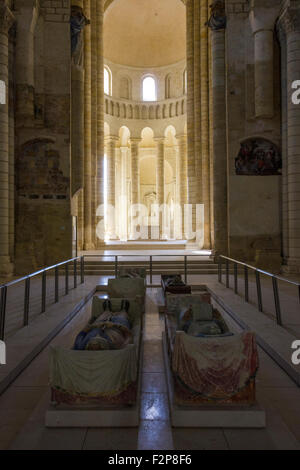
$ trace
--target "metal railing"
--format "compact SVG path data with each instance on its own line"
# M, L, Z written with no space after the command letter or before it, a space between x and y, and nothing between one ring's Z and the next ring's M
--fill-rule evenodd
M182 272L184 276L185 284L188 280L188 265L188 259L192 257L195 258L203 258L203 255L191 254L192 255L169 254L163 254L147 255L143 254L137 255L128 254L120 255L106 255L100 254L98 255L92 254L88 255L84 255L84 258L100 258L100 260L103 258L108 258L113 259L112 263L114 266L114 273L115 279L118 275L118 272L120 264L120 258L145 258L149 261L145 261L146 265L144 263L143 267L148 268L150 283L146 285L149 287L155 286L153 284L153 269L156 261L152 258L166 258L170 257L176 262L175 258L182 258ZM126 267L126 260L121 264Z
M286 283L298 287L298 292L299 304L300 302L300 282L293 281L252 266L246 263L221 255L218 261L218 281L222 284L223 268L223 264L225 264L225 282L226 288L230 288L230 265L233 264L234 292L238 295L239 285L238 267L242 267L243 271L244 297L246 302L249 303L249 272L254 272L255 276L256 289L258 308L260 312L264 312L263 303L263 298L261 280L261 275L269 277L272 281L272 288L273 292L277 324L283 326L281 304L278 285L278 281L282 281Z
M68 295L70 288L70 281L69 266L72 265L73 269L73 288L76 289L78 282L78 261L80 265L80 281L82 285L84 282L84 257L76 257L49 267L41 269L33 273L9 282L0 286L0 340L4 340L5 338L6 315L7 309L7 297L8 289L25 281L23 311L23 328L29 324L30 301L31 289L31 280L39 276L42 276L40 299L40 313L44 313L46 311L47 289L47 273L54 270L54 303L59 302L59 286L60 268L64 268L64 294Z

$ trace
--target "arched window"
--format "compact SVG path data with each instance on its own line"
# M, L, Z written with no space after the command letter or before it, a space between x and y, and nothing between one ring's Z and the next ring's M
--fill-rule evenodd
M111 73L108 67L106 65L104 68L104 93L107 95L111 95L112 93L112 84Z
M142 86L142 97L143 101L156 101L157 97L156 88L156 83L154 78L150 76L148 76L143 79Z

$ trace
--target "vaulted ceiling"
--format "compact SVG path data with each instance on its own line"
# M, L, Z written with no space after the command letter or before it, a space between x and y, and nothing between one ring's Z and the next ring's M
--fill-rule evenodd
M118 64L136 67L157 67L172 64L186 58L186 15L184 3L180 0L113 0L106 8L104 20L104 55L106 59Z

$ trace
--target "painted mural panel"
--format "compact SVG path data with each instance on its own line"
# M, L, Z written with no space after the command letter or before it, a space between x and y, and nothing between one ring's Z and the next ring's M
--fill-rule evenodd
M235 160L235 169L237 175L260 176L279 175L282 173L282 159L278 147L270 141L262 138L252 138L254 139L249 139L241 143L241 147L238 155Z

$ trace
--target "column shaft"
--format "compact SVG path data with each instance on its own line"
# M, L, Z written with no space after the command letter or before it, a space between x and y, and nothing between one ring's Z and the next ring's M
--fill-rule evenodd
M85 100L84 105L84 130L85 134L84 139L84 214L84 248L87 250L91 250L94 246L92 242L92 147L92 130L91 87L91 75L92 71L91 66L91 27L87 26L84 31L84 64L85 68L84 87L84 96ZM84 12L87 18L91 18L91 13L90 0L84 0Z
M202 194L200 200L204 205L204 249L211 249L210 223L210 167L209 144L209 100L208 85L209 81L208 70L208 29L206 25L208 18L208 4L207 0L201 0L201 15L200 28L201 36L200 43L201 65L201 143L202 165L202 178L201 182L202 190Z
M98 53L97 42L97 24L96 5L96 1L92 0L90 5L91 9L91 166L92 170L91 183L91 208L92 242L95 247L97 242L96 237L96 215L98 194L97 193L97 91L97 57Z
M115 229L115 220L116 196L116 185L115 187L116 179L116 144L118 141L118 137L110 137L107 142L107 189L107 204L112 208L108 212L108 230L109 238L116 238Z
M101 206L104 202L104 125L104 69L103 46L103 21L104 13L103 0L96 0L97 36L97 153L96 157L97 161L97 204ZM98 242L101 246L101 242L99 239Z
M213 162L214 180L213 184L214 204L214 248L215 254L227 254L228 246L227 197L227 171L226 146L226 127L225 74L225 29L211 31L212 67L212 89L213 139Z
M9 251L9 119L8 104L9 76L8 69L9 63L8 32L13 23L13 16L3 0L0 4L0 80L4 82L6 94L5 104L0 104L0 228L0 276L4 276L12 274L13 267L10 261Z

